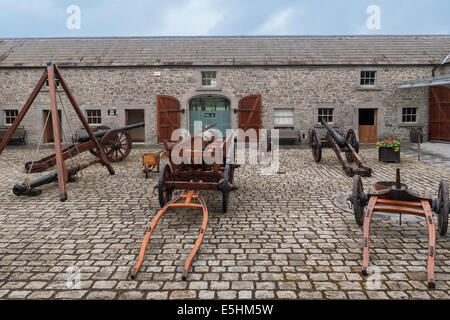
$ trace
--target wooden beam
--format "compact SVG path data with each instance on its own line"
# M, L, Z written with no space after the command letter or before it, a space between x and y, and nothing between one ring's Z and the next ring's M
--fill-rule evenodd
M47 70L49 86L50 96L50 100L52 119L53 136L54 140L56 162L58 178L59 193L60 199L63 202L67 200L66 182L68 178L67 171L64 160L63 159L61 143L61 133L60 120L58 115L58 111L56 97L55 69L53 64L49 63Z
M110 174L114 176L115 172L110 162L106 156L103 149L100 144L98 140L95 136L87 121L77 103L74 97L68 87L59 70L55 64L55 72L68 98L84 127L95 146L99 152L99 156L103 165L106 166Z
M12 136L17 128L20 124L26 114L37 96L48 77L47 72L48 71L44 71L44 72L28 99L22 108L20 112L7 133L1 141L0 146L0 154L1 154Z

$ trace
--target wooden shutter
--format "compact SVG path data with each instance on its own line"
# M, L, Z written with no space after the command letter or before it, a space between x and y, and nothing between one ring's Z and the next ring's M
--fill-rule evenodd
M256 130L258 138L259 136L259 129L261 129L262 123L262 100L261 95L252 95L241 98L239 102L238 107L238 127L245 131L252 128Z
M158 142L169 141L171 137L173 131L180 128L180 102L175 98L171 96L163 95L157 95L157 113L158 135Z
M438 87L430 87L429 92L430 92L429 103L429 140L446 141L450 141L450 89L446 87L436 86Z

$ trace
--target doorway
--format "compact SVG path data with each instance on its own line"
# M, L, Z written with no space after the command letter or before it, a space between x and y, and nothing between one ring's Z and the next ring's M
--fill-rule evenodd
M54 143L54 138L52 120L52 115L50 111L51 110L43 110L43 118L44 134L44 143ZM58 110L59 125L61 134L61 139L62 137L62 125L61 127L62 119L62 115L61 110ZM48 121L47 121L47 117L48 117ZM46 121L47 123L47 125L46 126Z
M377 126L377 119L378 109L359 109L358 114L358 131L361 144L362 143L376 143L378 136L377 131L378 133Z
M226 137L226 130L231 128L230 104L229 100L223 97L211 96L200 96L192 99L189 103L189 127L190 133L194 133L194 121L202 121L202 127L205 127L206 125L215 124L214 129L217 129L221 131L223 137Z
M125 110L126 120L126 125L130 125L144 122L145 117L145 113L144 109L131 109L129 110ZM130 130L129 132L131 136L133 142L145 142L145 129L144 127L140 127Z

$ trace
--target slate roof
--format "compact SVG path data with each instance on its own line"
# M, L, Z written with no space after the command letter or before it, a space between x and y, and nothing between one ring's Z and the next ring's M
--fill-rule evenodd
M441 63L450 50L450 35L437 35L435 36L241 36L219 37L143 37L103 38L36 38L0 39L0 67L31 67L44 66L49 61L65 66L169 66L173 65L218 66L243 65L265 65L269 66L286 65L424 65Z

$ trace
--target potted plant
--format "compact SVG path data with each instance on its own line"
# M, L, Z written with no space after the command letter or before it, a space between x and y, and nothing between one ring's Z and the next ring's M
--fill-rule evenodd
M400 141L396 139L384 139L382 140L377 142L377 147L379 151L379 161L385 162L386 163L393 162L397 163L400 162Z

